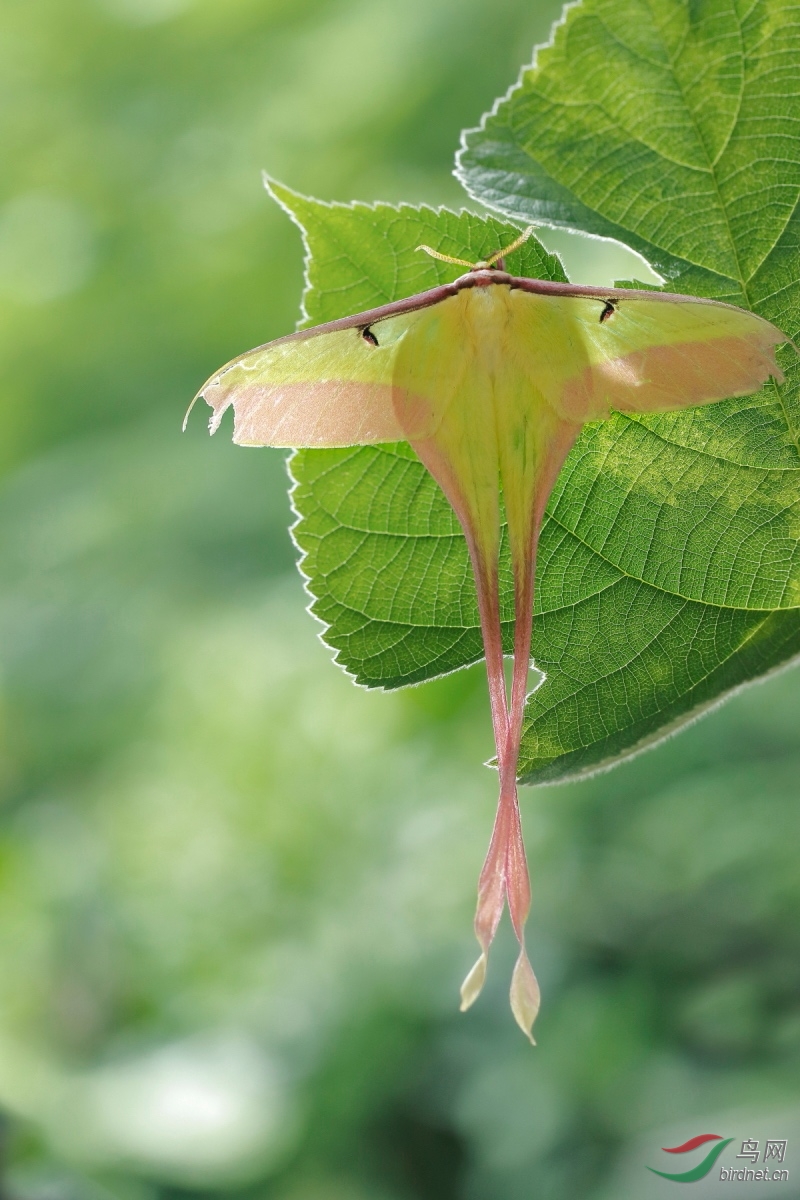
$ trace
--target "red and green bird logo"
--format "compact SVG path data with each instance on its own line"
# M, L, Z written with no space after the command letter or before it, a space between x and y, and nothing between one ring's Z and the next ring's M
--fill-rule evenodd
M672 1154L682 1154L687 1153L709 1142L718 1142L696 1166L684 1172L678 1173L669 1173L647 1166L648 1170L670 1181L682 1183L695 1182L705 1177L711 1170L723 1151L733 1139L729 1138L722 1140L721 1135L709 1134L702 1134L691 1138L679 1146L670 1148L661 1148L666 1152Z

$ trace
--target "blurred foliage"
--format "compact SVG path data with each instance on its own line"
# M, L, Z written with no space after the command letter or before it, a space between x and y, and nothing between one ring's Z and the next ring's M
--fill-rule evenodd
M744 694L673 742L589 783L527 792L525 814L536 900L530 931L545 996L537 1051L530 1052L507 1019L503 964L474 1014L455 1013L457 985L472 956L473 884L494 802L487 714L481 666L404 694L366 695L328 662L293 569L282 456L208 443L200 421L181 439L180 416L197 383L230 354L291 328L301 287L300 241L259 188L262 167L319 196L460 203L448 171L460 127L476 120L545 34L556 9L508 0L330 2L249 0L5 0L0 51L5 170L0 198L0 346L4 419L0 508L0 1094L5 1195L12 1200L407 1200L560 1200L656 1196L643 1162L705 1126L730 1136L789 1136L790 1156L800 1134L797 880L798 674L790 672ZM604 248L554 241L584 279L616 273Z

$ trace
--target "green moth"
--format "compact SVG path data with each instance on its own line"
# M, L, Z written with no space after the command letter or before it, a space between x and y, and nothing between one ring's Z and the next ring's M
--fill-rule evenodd
M611 412L663 413L755 392L771 377L782 382L774 347L788 340L775 326L754 314L725 303L676 294L574 285L512 276L504 271L503 256L523 243L531 229L486 261L473 264L421 247L433 256L469 269L456 280L402 300L285 336L236 358L211 377L199 392L213 410L209 428L214 433L229 406L234 409L234 442L248 446L335 447L407 440L444 492L464 529L474 573L485 653L500 790L494 829L479 881L475 931L482 952L461 987L462 1011L474 1003L484 983L489 949L506 903L520 948L511 983L511 1009L528 1038L540 1004L539 988L525 950L524 929L530 903L530 886L521 829L516 776L530 662L536 552L544 509L563 464L584 423L606 419ZM498 582L502 494L513 562L515 602L514 665L509 695L504 678Z

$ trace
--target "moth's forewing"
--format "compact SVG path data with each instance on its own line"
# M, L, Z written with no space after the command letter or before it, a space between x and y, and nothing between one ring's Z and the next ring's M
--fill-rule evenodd
M674 411L758 391L771 376L780 381L784 378L775 358L775 346L788 340L777 328L756 315L729 305L639 292L633 299L620 288L603 297L516 292L519 339L528 356L528 368L564 419L582 422L606 418L611 410L651 413Z
M396 371L397 353L406 335L457 290L448 285L404 300L278 339L238 357L212 376L198 392L212 408L211 433L215 432L229 406L234 408L234 441L241 445L295 447L334 447L395 441L428 433L441 391L441 374L435 355L421 352L415 370L408 371L410 392L406 393ZM420 345L435 344L436 334L423 331Z

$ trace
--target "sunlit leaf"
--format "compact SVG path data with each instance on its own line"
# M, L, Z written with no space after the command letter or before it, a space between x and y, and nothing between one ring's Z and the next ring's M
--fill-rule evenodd
M735 687L784 662L800 651L797 482L800 460L767 388L759 396L681 415L655 418L624 417L587 429L569 458L551 502L541 541L533 655L548 678L529 702L521 772L527 779L559 778L604 764L661 736ZM299 521L295 529L317 614L339 662L363 684L391 688L423 680L475 661L483 652L466 546L450 507L408 447L400 445L296 453L291 463ZM314 323L408 294L440 281L448 270L412 252L422 238L448 252L480 255L511 232L473 216L385 206L328 206L281 191L280 197L303 227L310 256L306 311ZM559 264L531 246L522 251L541 259L513 264L514 271L560 278ZM513 608L508 558L503 556L501 586L506 648L510 651Z

